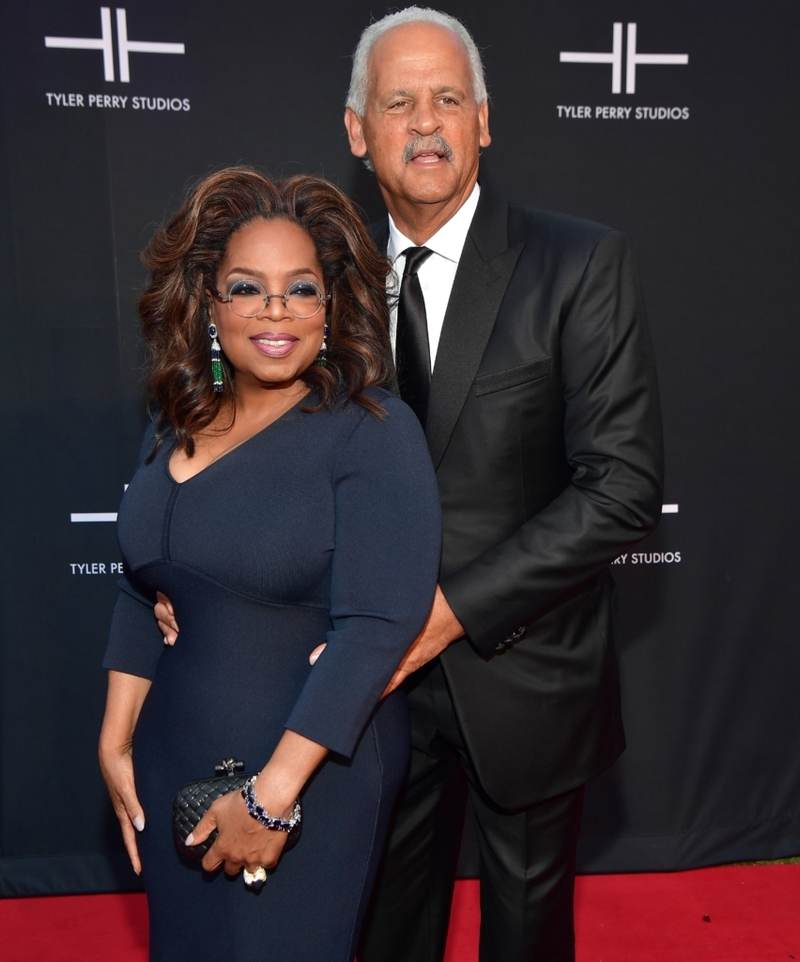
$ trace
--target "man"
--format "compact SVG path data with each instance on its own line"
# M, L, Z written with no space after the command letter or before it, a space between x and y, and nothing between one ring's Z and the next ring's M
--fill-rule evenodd
M615 760L624 747L613 636L614 587L607 564L652 530L660 516L662 451L655 369L636 272L624 237L602 226L511 204L478 183L479 153L490 144L487 98L480 55L465 27L445 14L412 6L367 27L356 50L345 122L352 152L373 168L390 216L374 233L402 279L394 319L400 390L424 424L441 491L444 533L440 583L428 623L392 682L406 681L412 724L412 758L365 927L360 962L438 962L442 960L467 791L477 819L481 880L481 962L565 962L575 957L572 906L576 847L584 785ZM167 606L156 606L167 641L176 637L174 618Z
M360 962L434 962L443 956L466 791L458 771L463 770L476 815L481 867L481 962L574 959L572 904L576 846L584 784L613 762L624 746L612 633L614 589L607 565L655 527L661 511L662 446L655 369L635 267L623 236L602 226L509 204L478 183L479 151L489 146L488 106L480 55L463 25L444 14L412 6L367 27L356 50L345 122L353 155L370 161L390 216L374 233L402 280L396 311L399 390L423 420L442 498L444 539L440 584L428 623L401 667L396 682L413 673L407 684L413 739L411 768L398 806L364 934Z

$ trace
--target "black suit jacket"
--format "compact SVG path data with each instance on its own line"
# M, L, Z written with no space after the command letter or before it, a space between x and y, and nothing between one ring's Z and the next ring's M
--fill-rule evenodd
M501 806L515 809L579 786L611 764L624 747L614 635L614 586L608 563L655 528L661 514L663 454L656 372L637 272L625 237L601 225L507 203L484 186L459 265L444 323L432 378L427 435L441 494L444 531L440 584L467 635L440 656L468 750L483 788ZM386 250L388 223L374 231L379 247Z

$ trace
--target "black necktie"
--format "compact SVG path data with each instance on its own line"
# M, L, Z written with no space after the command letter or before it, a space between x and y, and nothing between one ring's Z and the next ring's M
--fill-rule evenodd
M422 264L433 252L425 247L412 247L405 250L405 267L400 288L397 313L396 357L401 398L413 409L424 428L426 422L431 376L431 367L425 303L417 273Z

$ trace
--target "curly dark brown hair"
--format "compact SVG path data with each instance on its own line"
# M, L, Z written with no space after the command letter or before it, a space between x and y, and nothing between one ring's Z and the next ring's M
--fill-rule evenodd
M195 436L213 421L224 404L235 404L232 370L223 357L226 374L224 392L214 393L211 369L208 290L214 283L232 234L254 219L283 219L299 225L313 240L322 269L326 288L331 297L327 320L329 328L327 367L311 366L301 376L315 389L319 403L308 410L330 408L341 394L380 417L384 411L375 399L364 394L368 387L385 385L391 380L392 369L386 285L390 264L375 248L354 205L339 189L322 178L301 175L275 182L251 167L236 166L213 173L195 186L168 225L159 229L141 257L152 276L138 303L142 332L149 356L151 398L160 410L159 437L171 426L178 448L193 456Z

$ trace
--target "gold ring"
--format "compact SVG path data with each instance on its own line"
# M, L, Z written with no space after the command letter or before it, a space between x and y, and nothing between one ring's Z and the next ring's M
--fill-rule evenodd
M243 871L243 879L244 883L247 887L259 889L261 888L268 878L266 870L264 866L259 866L256 871L252 873L245 868Z

